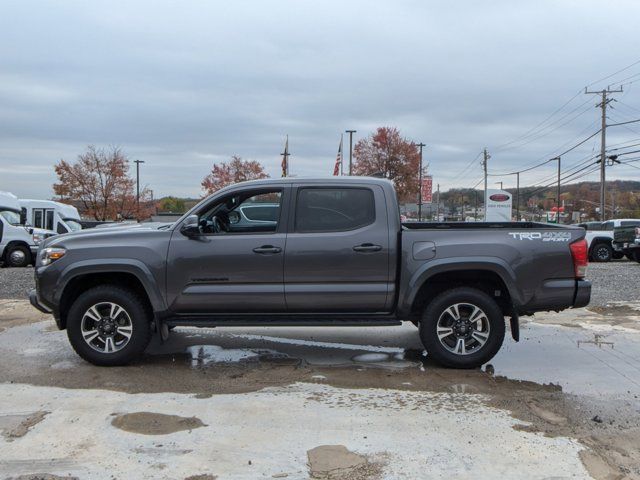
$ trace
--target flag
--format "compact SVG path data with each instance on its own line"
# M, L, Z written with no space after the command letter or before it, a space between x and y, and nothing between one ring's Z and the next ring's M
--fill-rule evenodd
M342 173L343 157L342 151L343 145L343 137L341 134L341 138L339 146L335 164L333 174L335 176L341 175Z
M284 151L281 155L283 156L282 163L281 162L282 172L282 177L287 177L289 168L288 163L288 156L290 155L288 151L288 136L287 134L286 141Z

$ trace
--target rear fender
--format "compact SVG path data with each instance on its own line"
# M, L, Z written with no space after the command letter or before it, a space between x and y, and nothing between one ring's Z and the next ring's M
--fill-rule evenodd
M447 258L426 262L422 267L417 270L409 281L404 299L400 303L400 309L401 315L405 315L411 311L411 308L421 287L434 276L441 273L456 272L461 272L475 270L491 272L498 275L506 287L513 304L516 306L523 304L523 297L520 291L516 287L516 277L515 273L505 261L496 257L465 257L460 259L452 258Z

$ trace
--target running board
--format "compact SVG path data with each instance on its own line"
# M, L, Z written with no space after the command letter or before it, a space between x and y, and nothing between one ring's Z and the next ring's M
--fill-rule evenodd
M387 316L377 318L373 317L343 316L338 317L332 316L309 316L301 315L285 316L263 315L258 316L234 315L216 316L183 316L167 318L164 322L169 326L219 327L229 327L300 326L316 327L321 326L347 327L362 326L397 326L403 323L396 318Z

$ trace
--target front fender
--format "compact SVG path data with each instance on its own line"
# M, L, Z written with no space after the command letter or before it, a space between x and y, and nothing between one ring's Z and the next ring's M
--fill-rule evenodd
M465 257L460 259L452 258L445 258L426 262L417 269L407 283L406 290L400 303L400 312L405 315L409 313L416 297L420 289L429 279L438 274L448 272L476 270L488 271L497 274L502 280L505 285L514 304L519 305L523 304L523 297L520 291L516 287L516 275L512 268L503 260L497 257Z
M124 273L133 274L141 283L146 292L152 307L155 312L166 311L166 304L158 284L152 273L144 263L138 260L132 259L109 258L111 259L87 260L72 263L65 268L60 275L55 289L54 300L55 304L59 305L64 291L69 282L76 276L97 273Z

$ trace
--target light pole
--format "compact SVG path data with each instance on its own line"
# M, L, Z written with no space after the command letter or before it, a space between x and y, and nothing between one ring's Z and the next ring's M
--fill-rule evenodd
M497 181L499 182L495 182L495 183L500 185L500 189L503 190L503 181Z
M138 221L140 220L139 213L140 188L139 175L139 169L140 163L145 163L145 161L138 160L134 160L134 163L136 163L136 218Z
M422 206L423 202L422 197L423 161L423 147L426 146L423 142L416 145L419 147L419 187L418 210L418 221L421 222L422 220Z
M349 133L349 174L351 177L352 173L352 151L353 147L352 143L353 139L353 134L356 133L356 130L346 130L346 133Z

